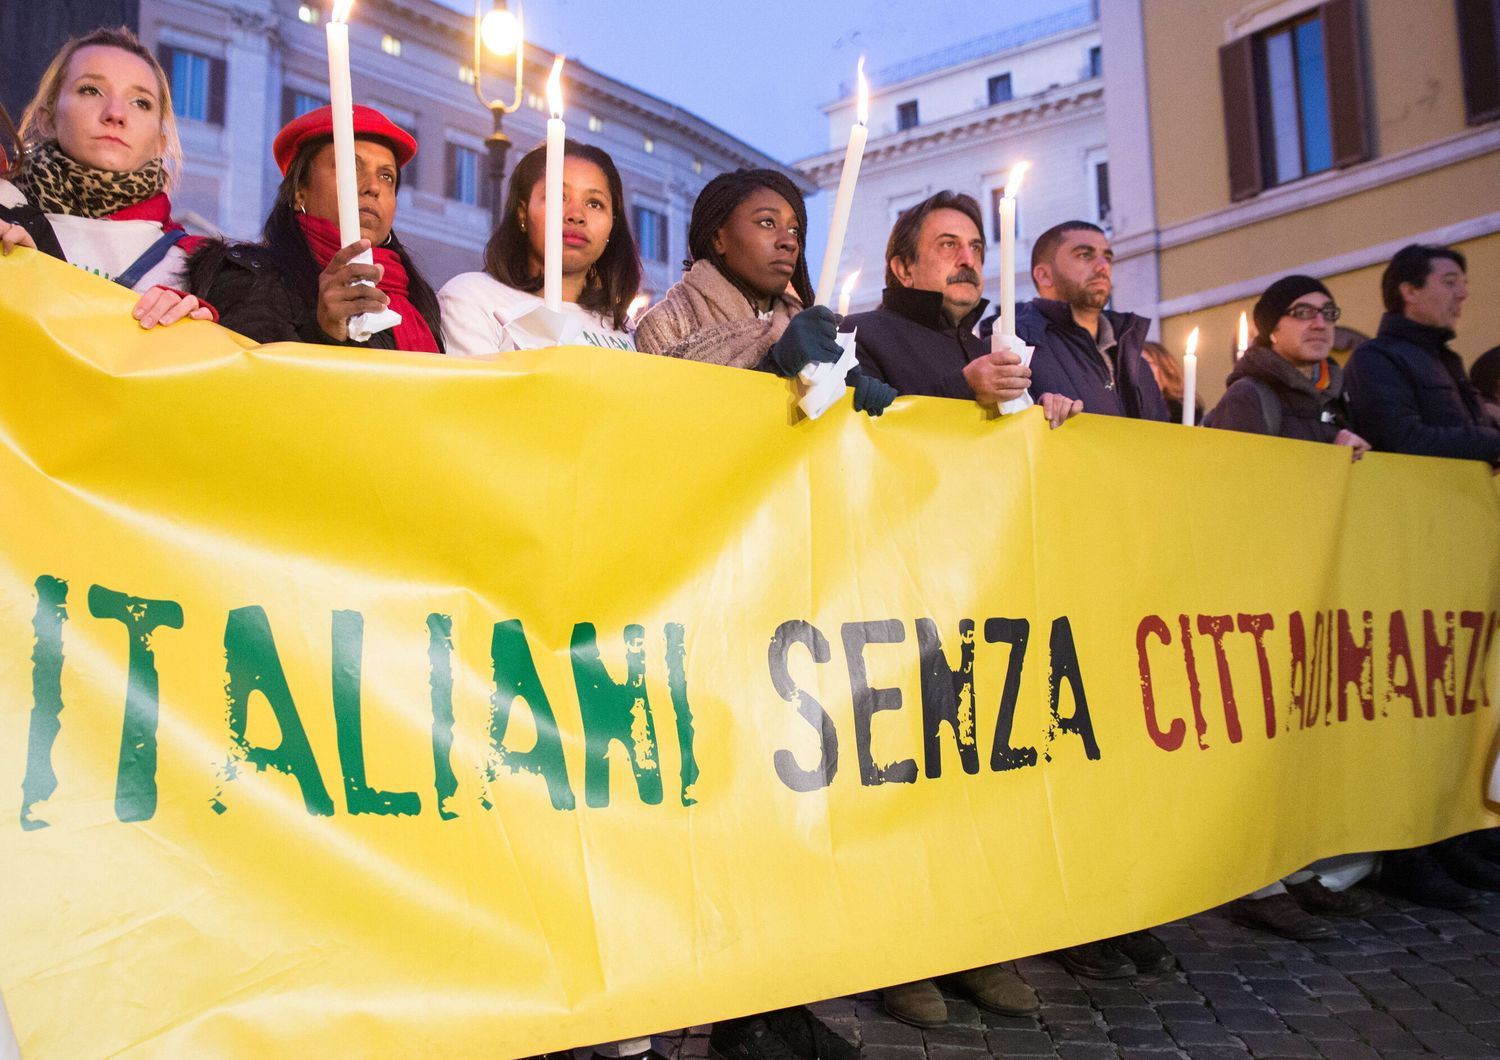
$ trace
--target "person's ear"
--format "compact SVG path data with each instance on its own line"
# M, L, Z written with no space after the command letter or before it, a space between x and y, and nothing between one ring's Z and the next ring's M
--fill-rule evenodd
M911 279L911 266L902 258L898 256L890 260L889 267L901 286L909 288Z
M715 254L720 256L724 255L725 247L722 232L724 230L720 229L715 233L712 248Z
M1044 263L1033 267L1031 271L1033 284L1039 292L1044 287L1051 288L1053 279L1051 267Z
M1402 296L1403 304L1409 304L1415 300L1417 293L1420 289L1418 286L1409 282L1401 282L1399 285L1399 290Z

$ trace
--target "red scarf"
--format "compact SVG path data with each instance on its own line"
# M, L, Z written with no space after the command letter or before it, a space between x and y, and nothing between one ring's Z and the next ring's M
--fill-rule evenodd
M377 287L388 295L390 308L401 314L402 322L393 329L397 349L409 351L439 353L439 347L425 320L408 297L408 275L398 253L386 248L376 246L373 250L374 261L385 269ZM342 247L337 226L330 221L304 214L297 214L298 219L312 255L319 265L326 269L334 256Z
M166 192L159 192L148 198L107 215L107 219L123 221L143 220L157 222L162 226L164 233L183 229L182 225L172 220L170 200ZM205 237L188 235L177 244L185 253L190 254L207 241Z

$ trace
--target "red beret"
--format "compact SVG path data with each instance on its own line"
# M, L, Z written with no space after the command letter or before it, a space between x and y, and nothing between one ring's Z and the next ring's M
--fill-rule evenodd
M331 106L323 106L294 119L282 128L273 141L273 155L284 177L303 144L321 137L331 137L333 132ZM356 104L352 106L355 138L377 138L387 142L394 154L398 167L403 167L417 154L417 144L414 138L374 108Z

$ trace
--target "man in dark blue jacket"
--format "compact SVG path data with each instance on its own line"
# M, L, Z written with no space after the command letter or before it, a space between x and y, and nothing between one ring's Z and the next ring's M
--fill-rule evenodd
M1376 337L1358 347L1347 365L1346 386L1356 429L1378 451L1472 459L1500 462L1500 432L1487 424L1477 393L1467 379L1461 359L1449 346L1467 293L1466 262L1461 253L1449 247L1412 244L1397 252L1382 275L1382 293L1386 311Z
M1040 296L1017 308L1017 337L1034 348L1030 390L1034 397L1050 391L1081 401L1085 412L1167 422L1172 417L1141 351L1151 322L1139 315L1105 310L1111 296L1113 255L1107 235L1096 225L1083 221L1070 221L1054 226L1035 240L1032 253L1032 277Z
M1376 337L1362 344L1352 355L1344 375L1355 427L1377 451L1482 460L1500 464L1500 434L1484 416L1478 395L1466 377L1461 359L1449 346L1467 294L1466 260L1460 252L1446 246L1411 244L1397 252L1382 275L1382 295L1386 311ZM1381 866L1384 886L1421 905L1456 909L1476 902L1475 890L1500 891L1500 832L1491 829L1413 849L1385 853Z

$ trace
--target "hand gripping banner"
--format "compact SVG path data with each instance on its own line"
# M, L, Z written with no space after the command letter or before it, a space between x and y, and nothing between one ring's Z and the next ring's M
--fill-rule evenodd
M1037 411L991 421L969 403L908 398L874 421L842 405L815 422L798 418L785 383L762 375L614 351L560 348L484 361L298 345L258 346L205 322L143 332L128 318L129 294L34 253L0 260L0 512L0 988L24 1056L521 1055L683 1026L995 962L1156 924L1229 900L1327 854L1406 846L1497 823L1483 802L1496 715L1491 659L1500 595L1500 493L1483 464L1375 455L1351 465L1346 449L1086 416L1052 432Z

